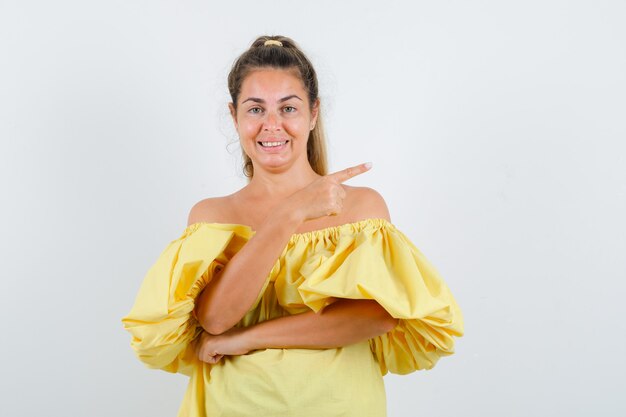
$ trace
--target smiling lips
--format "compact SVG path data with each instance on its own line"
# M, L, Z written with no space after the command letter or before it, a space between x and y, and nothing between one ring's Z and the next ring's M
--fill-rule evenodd
M279 141L264 141L258 142L261 147L262 148L267 151L277 151L282 150L289 141L290 140L283 140Z
M287 143L289 141L285 140L283 141L264 141L258 142L264 147L274 147L283 145Z

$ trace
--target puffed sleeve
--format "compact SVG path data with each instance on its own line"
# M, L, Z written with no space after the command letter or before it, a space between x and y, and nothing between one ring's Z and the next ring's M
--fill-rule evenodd
M193 367L199 363L191 343L202 330L192 313L196 298L202 290L240 248L245 244L251 233L249 229L243 226L228 228L218 224L196 223L189 226L178 239L171 241L148 271L141 285L130 313L122 319L123 327L132 334L131 346L139 359L151 368L190 375Z
M314 263L312 268L303 267L300 272L304 278L298 290L304 304L317 312L339 298L375 300L399 321L394 330L370 340L370 347L377 358L383 375L389 371L398 374L404 374L423 369L431 369L441 357L454 353L454 337L463 336L463 317L455 299L436 269L405 235L389 222L379 221L381 227L365 229L351 236L342 236L333 250Z

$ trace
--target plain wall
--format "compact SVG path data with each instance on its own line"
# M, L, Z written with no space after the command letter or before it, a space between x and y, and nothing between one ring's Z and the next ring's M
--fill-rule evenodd
M135 358L120 320L129 311L144 275L166 245L183 231L191 205L206 197L229 194L244 185L236 134L228 116L226 78L231 62L260 34L283 34L296 39L318 69L333 171L371 160L374 169L348 183L373 187L386 198L393 221L439 269L463 310L467 335L457 341L456 354L442 359L433 370L386 378L389 416L625 416L624 379L626 244L626 3L619 1L416 1L220 2L198 1L0 1L0 156L2 256L0 416L175 416L182 399L186 377L147 369Z

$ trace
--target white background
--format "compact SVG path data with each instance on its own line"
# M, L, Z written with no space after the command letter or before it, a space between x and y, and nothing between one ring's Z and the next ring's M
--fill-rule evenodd
M465 314L466 335L458 341L455 355L442 359L433 370L386 378L389 416L626 416L625 386L626 166L626 4L622 1L446 1L435 2L289 1L0 1L1 273L1 416L176 416L187 378L145 368L134 356L120 320L129 311L143 276L167 243L181 235L190 207L200 199L231 193L246 183L239 167L239 150L227 110L226 76L233 61L260 34L288 35L300 44L318 69L333 170L372 160L374 169L349 183L374 187L386 198L394 222L436 266L452 290Z

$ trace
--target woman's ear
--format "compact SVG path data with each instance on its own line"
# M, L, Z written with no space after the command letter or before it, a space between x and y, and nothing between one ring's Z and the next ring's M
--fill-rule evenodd
M318 97L315 102L312 109L311 114L311 119L310 130L313 130L316 124L317 118L319 114L320 103L320 99Z
M235 126L235 129L238 129L238 127L236 115L236 110L232 102L228 103L229 110Z

